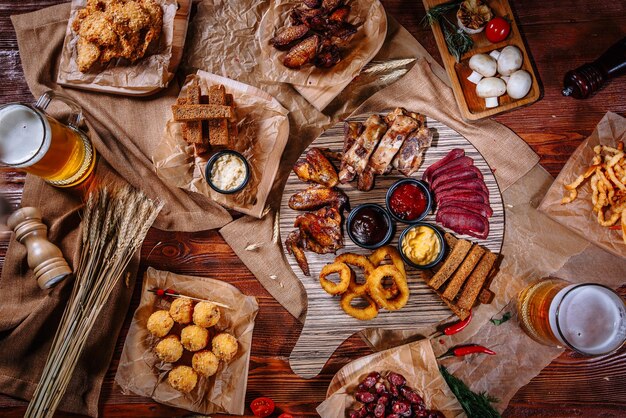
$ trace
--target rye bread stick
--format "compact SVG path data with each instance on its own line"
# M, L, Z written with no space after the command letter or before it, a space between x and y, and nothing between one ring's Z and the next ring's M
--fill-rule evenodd
M456 296L470 274L474 269L485 252L485 251L480 245L474 245L467 256L452 277L442 295L443 298L452 301Z
M463 309L454 304L454 303L442 298L442 299L457 317L461 320L465 320L470 314L470 310Z
M470 310L472 307L482 289L482 287L499 255L490 252L486 252L470 276L458 301L457 306L463 309Z
M186 137L187 142L194 144L204 144L203 137L202 125L200 121L191 121L183 123L183 137ZM201 93L198 77L192 76L191 81L187 89L186 105L196 105L200 103ZM174 118L176 121L176 117L174 114Z
M216 146L229 146L229 138L228 119L212 119L208 121L209 139L211 145ZM209 92L209 104L220 105L226 105L226 95L224 87L223 85L215 86L216 85L210 87Z
M458 241L439 270L428 283L429 286L435 289L439 289L450 277L464 260L472 245L472 243L466 240L458 240Z
M225 105L201 104L195 105L172 105L172 111L175 121L182 121L186 122L191 121L198 121L208 119L227 119L233 117L233 108Z

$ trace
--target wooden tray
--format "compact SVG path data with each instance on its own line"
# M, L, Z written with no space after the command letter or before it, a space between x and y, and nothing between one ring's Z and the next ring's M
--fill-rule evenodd
M182 58L191 10L192 0L177 0L178 5L178 9L174 18L172 45L172 57L169 64L168 70L171 74L175 73ZM130 96L147 96L155 93L163 89L163 87L139 88L127 88L102 85L94 83L83 84L58 82L61 86L91 91L95 91Z
M493 44L486 38L485 31L475 35L471 35L474 42L473 48L461 57L461 61L457 63L454 57L449 52L440 25L436 22L432 27L437 44L445 67L452 84L452 88L458 105L463 117L469 120L478 120L535 103L541 96L541 89L540 82L521 35L508 0L485 0L486 4L491 8L495 16L503 17L511 22L511 31L506 40ZM496 49L500 50L509 45L517 46L522 53L524 59L522 69L527 71L532 77L532 84L531 89L525 97L517 100L510 98L506 93L498 98L500 106L493 108L487 109L483 98L478 97L475 92L476 85L466 79L472 72L468 64L470 57L479 53L488 53ZM423 0L424 7L427 11L432 7L445 2L449 0ZM456 9L449 14L450 21L456 24Z
M368 321L360 321L348 315L340 308L338 298L328 295L319 284L319 273L324 265L333 261L334 254L319 255L307 250L306 254L311 272L311 277L304 276L294 257L285 253L288 263L305 288L308 299L308 307L303 330L290 356L290 365L293 371L304 378L313 378L318 374L337 347L352 334L367 328L381 328L395 330L419 327L439 322L449 317L451 312L435 293L420 279L420 271L406 265L411 295L409 301L403 309L395 312L381 310L375 319ZM486 240L455 234L481 244L493 252L500 253L504 232L504 212L501 194L494 176L483 157L466 139L450 128L427 117L427 126L435 131L432 147L426 151L423 165L415 176L419 179L426 168L443 157L453 148L462 148L484 175L484 179L490 193L490 204L494 212L490 220L490 234ZM367 201L385 206L385 197L388 187L403 176L394 170L391 175L377 176L374 190L367 192L357 191L355 182L338 186L349 196L351 208ZM280 235L283 242L292 230L295 218L302 213L288 208L288 201L291 195L308 187L292 171L285 186L280 209ZM313 147L325 147L341 151L343 146L343 121L321 134L304 152ZM356 246L348 237L343 225L345 247L337 253L353 252L369 255L371 251ZM399 235L407 225L397 223L394 237L389 245L397 245ZM363 122L370 114L364 114L348 120ZM430 214L424 221L434 223L434 215Z

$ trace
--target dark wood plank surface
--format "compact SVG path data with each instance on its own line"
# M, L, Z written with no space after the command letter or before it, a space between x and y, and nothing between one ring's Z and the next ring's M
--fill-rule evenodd
M520 135L541 157L541 164L556 176L576 146L590 133L607 110L626 115L626 77L615 80L592 98L582 101L560 96L562 78L566 71L593 60L616 41L626 35L626 2L514 0L512 5L543 84L544 97L534 105L495 118ZM218 276L238 286L243 292L257 296L261 306L254 335L246 403L259 396L270 396L276 401L281 412L289 412L296 416L315 416L315 406L322 401L331 377L344 363L371 352L358 337L352 337L342 345L318 378L309 381L298 378L290 370L287 359L302 326L269 295L215 231L192 233L166 233L152 229L142 247L142 270L149 265L179 273ZM594 359L586 359L569 352L556 359L514 397L504 415L508 417L617 417L626 415L626 347L613 355ZM39 9L60 2L56 0L0 1L0 103L33 100L24 80L15 36L9 16ZM107 374L101 397L101 415L107 417L165 417L189 415L187 411L162 406L142 397L122 395L113 380L130 317L138 303L140 286L137 286L122 333L116 344L116 354ZM425 12L420 2L409 0L382 0L387 12L398 20L440 61L432 32L419 24ZM2 186L12 201L19 201L24 179L21 173L6 173L1 175L6 184ZM22 417L26 403L0 394L0 416ZM0 231L0 266L3 262L10 235ZM622 296L626 295L626 286L619 289Z

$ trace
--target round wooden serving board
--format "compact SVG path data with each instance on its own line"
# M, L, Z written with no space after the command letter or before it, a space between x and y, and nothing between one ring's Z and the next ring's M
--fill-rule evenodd
M290 266L305 288L308 299L308 307L303 330L290 356L290 366L295 373L304 378L312 378L317 376L334 351L343 341L356 332L369 328L380 328L394 330L416 328L439 322L449 317L451 312L435 293L421 280L419 270L406 266L411 295L408 304L399 311L381 310L374 320L360 321L344 313L339 304L339 297L330 296L321 287L318 280L320 272L324 265L333 262L335 254L317 254L309 251L305 252L310 269L310 278L304 275L293 256L284 252ZM504 213L501 194L493 173L482 156L471 143L455 131L433 119L427 118L427 125L434 133L432 145L425 153L424 162L414 177L419 179L426 168L445 156L452 148L462 148L469 157L473 158L475 166L481 170L490 194L490 204L494 213L490 220L490 233L486 241L454 233L457 237L469 239L497 253L501 251L504 231ZM395 171L385 176L377 176L374 189L368 192L362 192L356 189L356 181L338 186L349 196L351 209L362 203L377 203L384 207L387 189L397 180L406 177ZM293 229L295 218L304 212L294 211L288 207L288 200L293 194L306 188L307 184L298 179L292 171L286 183L281 203L280 216L280 232L282 243ZM326 147L339 152L343 147L343 121L326 131L306 149L305 153L312 147ZM344 216L344 247L337 254L351 252L369 255L371 251L359 247L352 242L345 231L345 211ZM408 225L396 222L395 236L388 244L397 246L399 235ZM364 122L370 114L365 114L348 119L352 121ZM424 221L434 223L435 215L430 213ZM382 116L388 112L379 112Z

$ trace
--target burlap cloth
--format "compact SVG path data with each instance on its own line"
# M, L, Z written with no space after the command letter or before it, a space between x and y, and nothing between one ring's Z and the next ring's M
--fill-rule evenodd
M390 16L387 40L375 60L416 57L419 61L401 81L375 94L407 70L372 79L358 77L320 114L289 85L264 83L257 64L259 45L255 42L258 23L268 4L260 0L202 1L188 33L185 72L198 68L257 86L276 97L290 112L291 133L270 202L276 208L286 176L300 153L322 130L346 115L400 105L426 114L456 129L478 148L492 167L504 195L506 211L505 262L496 282L498 298L492 305L481 307L471 326L451 341L475 340L508 341L498 349L498 368L479 357L471 360L454 360L451 369L476 389L486 390L502 399L501 410L513 394L559 354L559 350L544 350L525 337L517 326L489 327L486 319L503 308L523 283L551 272L578 281L589 279L613 285L622 281L626 271L616 271L611 256L581 240L533 209L552 179L538 164L538 158L517 135L493 120L469 124L462 121L443 71L422 46ZM167 113L179 90L175 83L161 93L147 98L127 98L60 88L53 83L70 6L66 4L13 18L26 79L35 97L50 87L79 101L86 113L91 137L100 156L96 173L112 181L122 178L167 203L155 225L160 229L190 231L221 227L231 220L226 212L201 196L166 188L153 172L149 157L167 121ZM25 264L23 248L12 240L5 261L0 286L0 391L28 400L39 377L69 291L69 280L48 295L40 291ZM273 212L260 221L244 217L221 229L221 234L269 292L295 316L300 318L307 306L302 287L285 262L280 246L272 243ZM132 291L131 287L118 286L91 336L60 409L96 415L99 392ZM31 176L27 177L22 204L38 206L51 229L50 237L73 262L78 252L75 238L81 199L51 187ZM366 337L377 350L429 331L413 330L406 333L369 332ZM254 252L244 250L251 242L264 244ZM593 263L605 271L591 273ZM368 96L373 96L356 109Z

